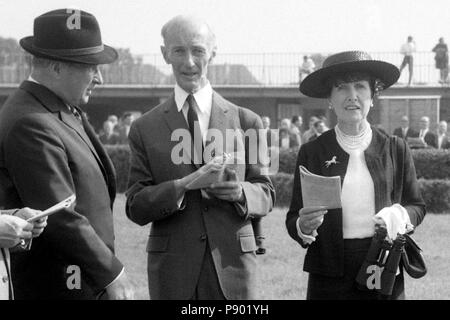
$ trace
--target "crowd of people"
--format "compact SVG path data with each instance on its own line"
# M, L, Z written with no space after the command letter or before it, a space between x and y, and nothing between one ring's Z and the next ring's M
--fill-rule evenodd
M287 118L281 119L279 128L271 128L271 119L267 116L262 116L263 127L266 131L267 141L269 148L276 148L281 150L286 149L298 148L305 143L315 139L325 132L329 130L326 116L310 116L308 124L308 128L304 131L303 124L303 117L295 114L291 119Z
M446 120L441 120L437 125L436 130L430 129L430 118L426 116L421 117L418 124L419 129L421 130L417 131L410 127L409 119L407 116L403 116L400 121L400 126L393 131L393 135L400 137L406 141L412 149L425 148L446 149L450 149L450 138L447 130L448 124Z
M128 144L128 136L132 122L135 120L135 115L130 112L125 112L120 119L114 114L108 116L104 122L102 128L98 133L98 137L101 142L105 145L121 145Z
M286 118L281 119L279 128L271 128L271 118L267 116L262 116L262 120L263 126L266 131L268 146L273 149L274 148L281 150L298 148L303 144L315 139L330 129L325 116L312 116L309 118L308 127L305 131L303 127L303 120L301 116L295 115L290 119ZM426 148L445 149L450 149L450 139L447 128L449 124L444 119L435 124L436 129L430 129L430 118L427 116L422 116L416 126L421 130L416 130L410 128L409 117L403 116L400 120L400 127L395 128L392 134L404 139L412 149ZM385 131L379 124L378 128Z

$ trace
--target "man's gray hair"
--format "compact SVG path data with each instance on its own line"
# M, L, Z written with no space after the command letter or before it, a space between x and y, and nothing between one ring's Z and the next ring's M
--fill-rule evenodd
M36 68L43 69L50 67L52 64L57 63L57 61L49 59L36 56L32 56L31 64L32 68Z
M163 39L165 45L167 45L166 41L169 34L173 28L178 26L181 23L197 23L202 25L207 28L209 37L210 44L212 49L216 49L216 37L213 31L207 22L195 16L183 15L179 15L174 17L164 24L161 30L161 35Z
M53 65L57 64L61 65L62 64L69 66L73 68L84 68L89 65L86 64L74 62L64 61L54 60L52 59L35 56L33 54L31 62L31 65L33 69L46 69Z

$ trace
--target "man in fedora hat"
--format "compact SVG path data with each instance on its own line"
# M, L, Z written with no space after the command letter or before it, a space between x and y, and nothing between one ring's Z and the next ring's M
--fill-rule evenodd
M123 265L114 254L114 238L112 208L115 195L115 173L112 163L79 106L87 103L95 86L103 83L98 65L115 62L118 55L114 49L102 43L99 26L95 17L87 12L65 9L48 12L36 18L34 22L34 36L21 39L20 45L32 55L32 71L30 76L6 102L0 113L0 182L4 192L7 208L28 206L38 209L46 209L75 193L77 203L48 217L48 227L40 238L34 240L32 250L26 254L18 253L12 257L12 271L16 299L92 299L96 298L125 299L133 298L133 291L124 271Z

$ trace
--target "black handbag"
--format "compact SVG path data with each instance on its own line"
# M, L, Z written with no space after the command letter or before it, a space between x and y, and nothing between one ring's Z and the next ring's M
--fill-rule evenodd
M409 276L416 279L420 278L426 275L427 269L424 259L421 252L422 250L412 238L407 234L405 234L405 246L402 252L401 257L401 263Z
M401 255L401 263L408 275L416 279L423 277L427 272L427 268L420 248L417 243L413 240L409 234L404 234L405 240L405 245ZM402 185L395 182L401 178L399 170L397 170L397 164L400 164L403 168L403 157L398 157L398 151L399 146L403 152L404 144L398 143L398 139L396 136L392 136L390 140L390 149L393 167L394 176L393 183L394 192L398 188L400 191L393 195L393 203L401 203L401 193Z
M375 231L375 234L372 239L366 258L361 267L356 278L357 285L360 290L375 290L380 294L386 296L391 296L394 287L397 271L401 261L402 255L404 251L404 246L406 241L404 235L398 235L394 241L391 241L386 238L387 232L386 228L381 228ZM376 269L380 270L377 273Z

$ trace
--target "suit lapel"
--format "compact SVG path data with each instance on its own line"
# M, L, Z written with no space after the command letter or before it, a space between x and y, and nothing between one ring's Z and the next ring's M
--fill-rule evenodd
M189 128L185 118L182 111L178 111L173 93L162 107L163 107L163 116L168 127L171 133L177 130L182 129L189 133ZM188 154L192 164L196 169L200 168L200 164L195 164L191 156L192 148L188 149L184 148L185 154Z
M188 125L182 113L182 111L179 112L177 109L173 93L169 98L164 104L163 106L164 112L164 118L171 132L181 128L181 129L185 129L189 131Z
M21 84L21 88L27 91L31 94L47 109L52 113L57 113L61 121L76 132L89 148L94 155L97 161L100 163L100 160L96 152L96 151L85 132L82 125L68 109L65 103L57 96L51 91L47 88L39 84L33 82L25 81Z
M91 141L87 135L81 123L68 111L66 112L60 111L60 118L64 123L75 131L76 131L80 138L84 141L91 151L95 157L98 162L102 165L102 164L94 146L93 145Z
M227 120L228 113L228 109L225 102L214 92L213 93L210 120L209 119L208 129L214 129L220 132L223 138L222 143L223 141L225 148L225 143L226 131L228 123L228 118ZM205 150L212 142L212 140L207 138L205 145ZM212 150L211 154L211 158L217 157L216 150Z
M107 182L108 182L108 174L97 152L90 139L87 135L82 125L69 110L65 103L55 94L46 87L36 83L28 81L24 81L21 85L20 88L25 90L35 97L44 107L52 113L58 114L61 121L66 125L76 132L83 142L87 145L94 156Z
M219 152L233 154L240 159L236 162L236 173L239 180L244 181L246 174L246 166L249 149L248 142L246 146L245 136L233 135L227 135L227 130L243 129L241 126L240 116L238 108L231 108L229 102L213 91L211 115L208 128L216 130L221 134L223 145L221 150L216 150ZM213 149L212 151L211 157L217 156ZM207 141L205 146L208 146L212 141ZM230 137L234 141L227 141ZM243 134L245 132L241 131L239 132Z
M225 101L217 94L213 91L213 98L212 103L211 114L209 123L208 128L212 128L217 129L225 135L227 127L227 122L228 108Z

